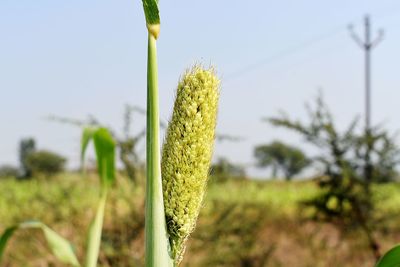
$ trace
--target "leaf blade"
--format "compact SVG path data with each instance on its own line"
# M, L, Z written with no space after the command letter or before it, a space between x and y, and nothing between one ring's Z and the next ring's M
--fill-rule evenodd
M5 248L9 239L11 238L13 234L18 228L18 226L12 226L8 228L7 228L3 233L0 238L0 262L1 264L2 260L4 254Z
M58 234L53 230L44 224L38 221L27 221L10 227L5 230L0 238L0 263L2 258L4 250L8 241L12 236L16 230L21 229L40 229L43 233L51 251L54 256L63 263L71 265L75 267L80 266L79 262L75 254L71 243Z
M150 25L156 25L160 24L160 19L159 15L158 2L157 0L143 0L143 5L146 21L147 24Z
M88 127L83 130L81 142L81 160L83 166L84 158L89 143L93 139L97 163L98 174L101 182L102 191L104 191L106 187L109 187L115 179L115 151L116 143L113 138L110 132L107 128L102 127L96 128Z
M71 244L66 240L59 235L54 231L45 225L42 225L41 229L42 229L46 238L47 242L48 242L53 254L62 262L71 264L73 266L80 266L80 265L73 250L73 248Z
M101 177L102 185L108 187L115 179L115 147L116 145L114 140L107 128L99 128L93 133L93 138L97 160L99 176Z
M380 259L375 267L400 267L400 245L397 245L391 249Z
M157 40L160 30L160 18L159 14L158 1L156 0L142 0L143 4L144 14L145 12L146 25L150 34L153 35Z
M82 167L84 164L84 157L88 146L93 136L95 129L96 128L91 127L87 127L83 129L81 140L81 161Z

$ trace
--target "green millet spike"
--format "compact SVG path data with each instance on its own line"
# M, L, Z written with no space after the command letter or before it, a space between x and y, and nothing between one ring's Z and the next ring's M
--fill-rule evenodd
M205 70L199 66L194 66L191 70L187 71L179 83L171 121L168 126L165 143L163 144L161 170L166 220L172 252L176 265L181 261L185 248L185 241L194 229L205 192L213 150L214 142L220 81L216 76L214 69Z

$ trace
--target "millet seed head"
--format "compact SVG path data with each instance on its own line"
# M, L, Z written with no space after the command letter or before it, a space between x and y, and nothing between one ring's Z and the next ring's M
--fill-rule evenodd
M177 264L181 261L185 248L185 241L194 229L205 192L214 144L217 109L219 95L220 81L216 76L214 69L205 69L197 65L185 73L178 85L172 118L168 126L165 142L163 146L161 167L163 192L167 227L170 238L172 256Z

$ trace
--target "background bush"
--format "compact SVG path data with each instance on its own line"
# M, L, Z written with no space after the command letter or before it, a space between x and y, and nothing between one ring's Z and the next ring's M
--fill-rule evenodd
M53 175L58 173L64 170L64 167L66 162L65 158L53 152L44 150L42 150L33 152L28 156L27 161L27 165L30 170L35 174L43 174L47 176Z
M19 176L19 169L13 166L9 165L4 165L0 166L0 178L17 177Z

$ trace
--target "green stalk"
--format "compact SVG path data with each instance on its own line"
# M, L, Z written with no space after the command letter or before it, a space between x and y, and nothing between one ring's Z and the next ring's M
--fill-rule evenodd
M169 240L166 229L166 224L163 199L161 175L160 149L159 136L159 111L158 88L157 54L156 45L156 39L154 35L149 32L148 41L148 58L147 81L147 143L146 147L147 159L146 157L147 171L146 198L145 237L146 246L145 267L169 267L173 266L173 261L170 256L169 251Z
M106 200L107 200L108 191L115 179L115 141L107 128L95 128L89 127L84 129L82 136L81 153L82 167L84 163L84 156L87 148L90 141L93 140L96 154L98 170L101 185L100 190L100 196L95 217L93 218L88 231L86 252L85 267L96 267L97 265L99 252L101 243L102 229L104 218Z
M88 234L88 239L85 262L85 267L96 267L97 265L98 258L101 241L102 229L104 217L105 207L107 196L107 188L101 194L96 213L95 217L91 223Z

